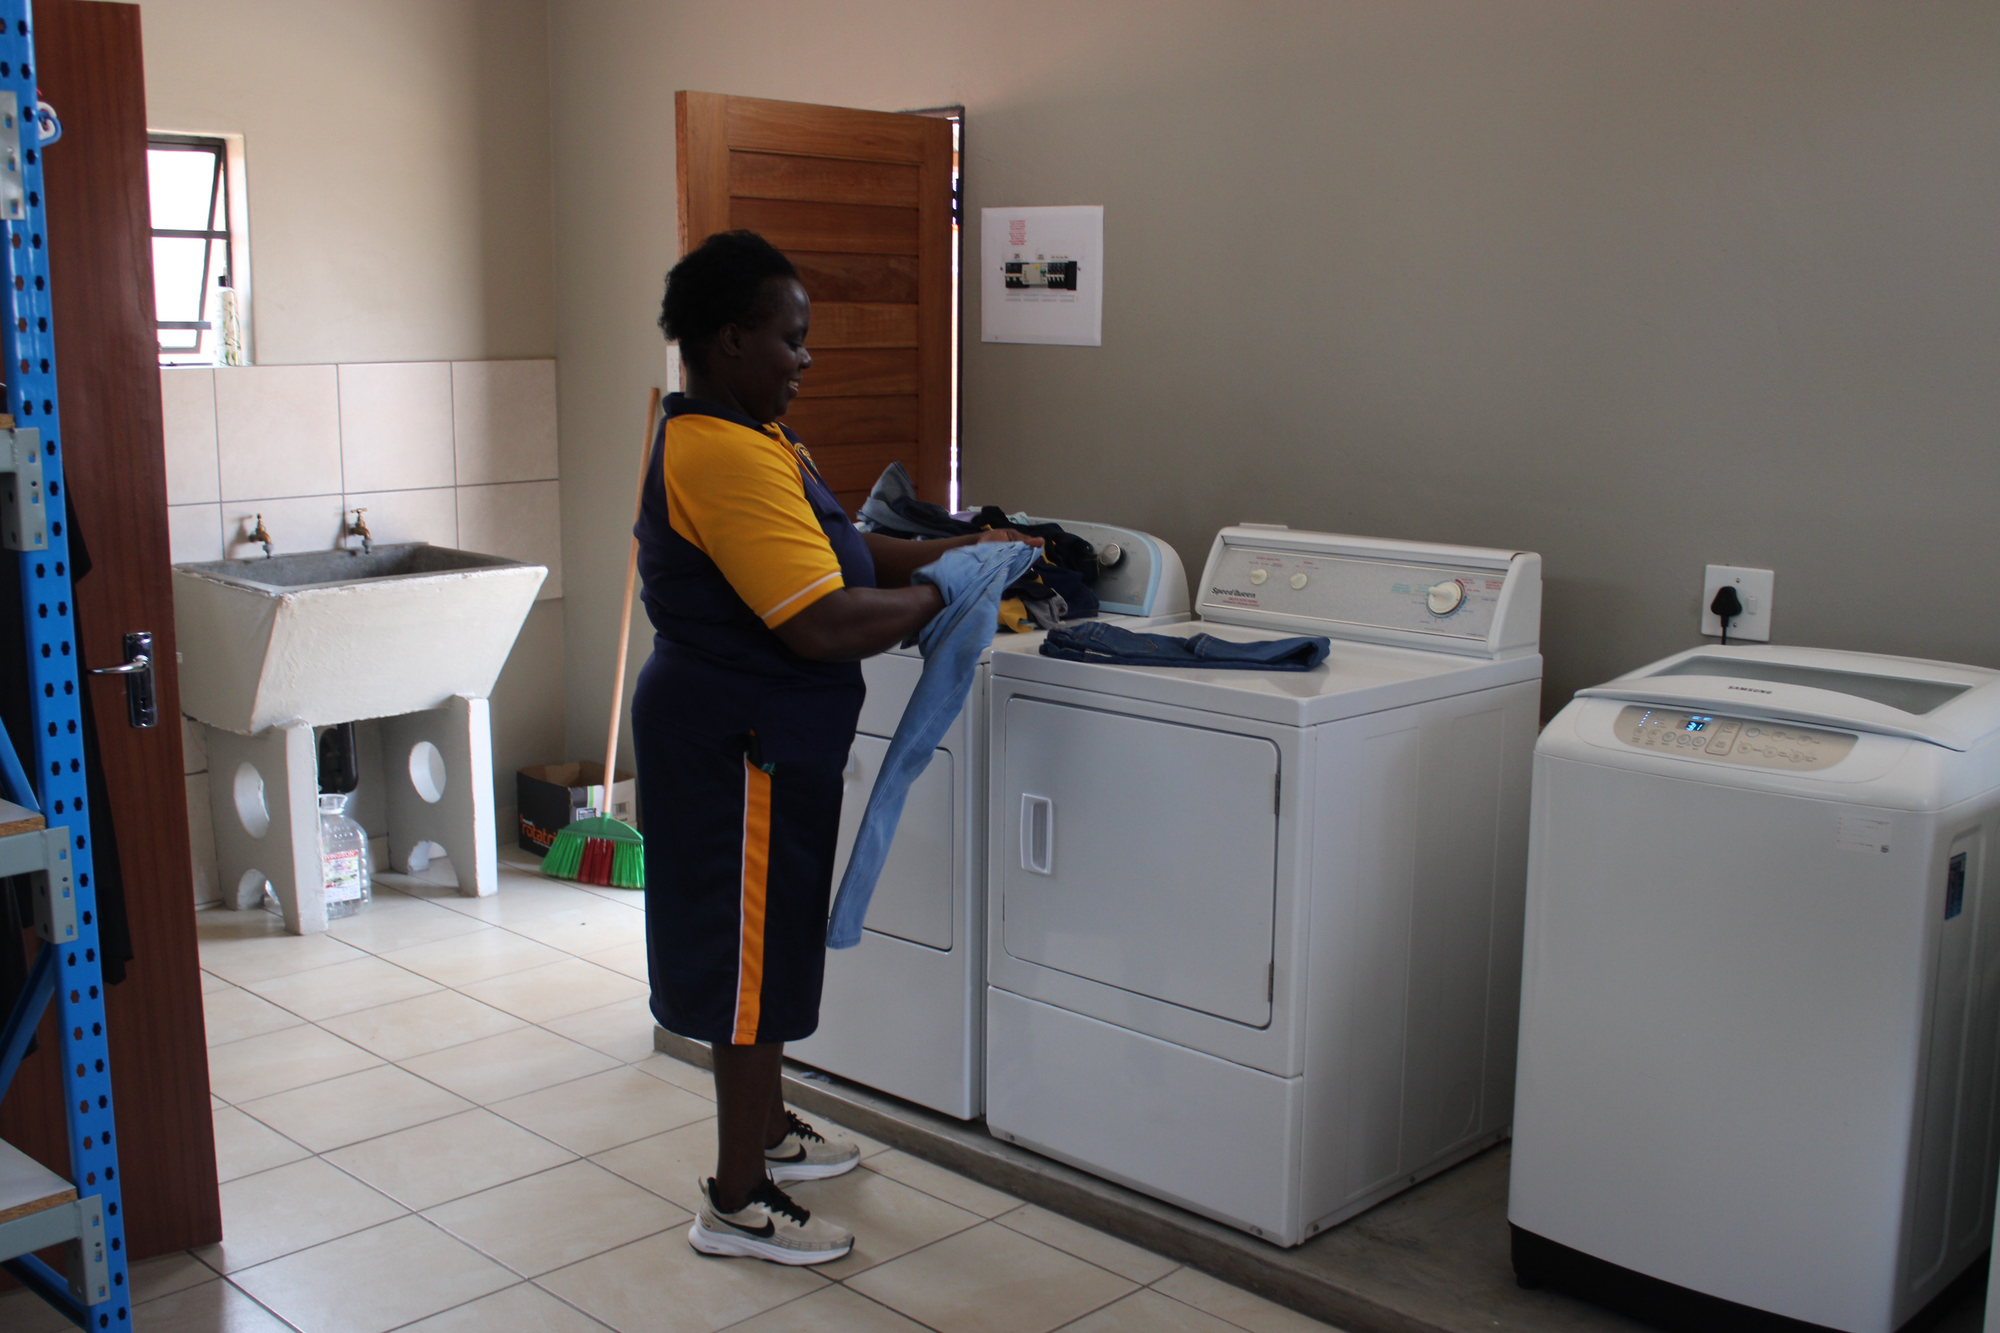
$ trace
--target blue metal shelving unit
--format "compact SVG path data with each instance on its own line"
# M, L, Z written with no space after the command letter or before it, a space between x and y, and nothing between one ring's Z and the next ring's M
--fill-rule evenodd
M47 255L32 12L27 0L0 0L0 281L4 281L5 323L0 329L0 372L13 422L0 433L0 575L19 573L26 624L18 647L1 635L4 651L27 651L33 732L19 752L0 736L0 794L18 806L0 825L23 830L0 838L0 873L36 876L36 924L43 940L27 986L0 1032L0 1097L5 1091L49 1004L57 1013L71 1170L65 1181L0 1143L0 1257L9 1271L85 1330L130 1329L126 1258L96 908L79 693L81 665L75 639ZM66 1242L73 1246L69 1274L58 1274L31 1251Z

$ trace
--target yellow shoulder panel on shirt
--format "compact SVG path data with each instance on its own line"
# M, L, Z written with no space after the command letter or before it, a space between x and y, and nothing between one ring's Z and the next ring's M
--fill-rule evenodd
M845 586L838 560L805 495L793 448L761 432L719 418L689 413L670 418L666 426L663 465L670 522L675 531L715 561L734 591L769 626L775 628L822 597Z

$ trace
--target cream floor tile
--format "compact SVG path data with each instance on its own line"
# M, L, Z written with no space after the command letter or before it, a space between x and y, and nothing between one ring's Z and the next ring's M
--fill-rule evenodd
M227 1107L213 1112L214 1133L219 1181L225 1182L290 1163L311 1155L308 1150L237 1109ZM134 1294L134 1301L145 1299Z
M214 1279L215 1272L188 1252L176 1252L140 1262L130 1267L129 1278L132 1304L140 1304ZM9 1326L0 1318L0 1328Z
M1021 1206L1021 1200L898 1150L890 1150L869 1158L863 1169L872 1170L987 1218L995 1217Z
M203 1261L225 1273L233 1272L393 1219L407 1211L398 1203L319 1159L312 1158L224 1184L220 1190L224 1232L222 1243L196 1251ZM301 1207L301 1200L311 1200L311 1207Z
M370 904L355 915L331 923L328 933L348 944L378 955L476 931L482 923L427 901L399 893L378 893Z
M225 1108L228 1104L218 1097L211 1093L211 1110L219 1110Z
M214 1047L208 1050L211 1090L233 1105L357 1071L381 1063L379 1058L317 1027L306 1025Z
M589 960L601 966L610 968L642 982L650 982L647 942L642 938L633 942L617 946L599 953L588 955Z
M483 928L444 940L394 951L383 956L388 961L448 986L455 987L559 961L565 956L562 952L497 927Z
M923 1323L955 1333L1046 1333L1135 1290L1131 1282L997 1224L985 1223L848 1279L849 1287Z
M607 900L643 913L645 906L644 889L623 889L610 886L577 884L576 887Z
M296 1026L307 1020L250 992L218 980L217 988L204 990L203 1007L208 1046L213 1046Z
M370 1008L438 990L441 984L382 960L363 954L354 960L295 974L249 983L245 988L307 1019L319 1020Z
M698 1182L714 1174L717 1148L715 1121L711 1118L592 1156L594 1162L694 1213L701 1205Z
M716 1262L693 1251L678 1228L586 1260L538 1279L538 1284L623 1333L711 1333L826 1286L826 1280L800 1268L761 1263Z
M792 1110L824 1134L831 1137L836 1135L854 1143L860 1152L860 1160L865 1162L878 1155L892 1151L889 1146L836 1121L815 1113L807 1113L794 1106Z
M542 1027L625 1062L647 1061L653 1057L652 1035L655 1025L647 995L641 995L606 1006L546 1022ZM703 1097L712 1097L712 1090L700 1090Z
M581 894L584 903L559 909L545 915L529 916L503 922L508 929L571 954L580 956L600 953L615 947L644 941L644 917L641 913L591 894Z
M328 1152L324 1159L412 1209L424 1209L571 1161L574 1155L481 1108Z
M1331 1326L1303 1315L1193 1269L1184 1267L1153 1284L1154 1290L1253 1333L1336 1333Z
M730 1333L925 1333L921 1326L885 1307L843 1287L832 1286L789 1303L731 1327Z
M205 970L201 970L200 975L202 993L206 994L214 991L228 988L233 984Z
M1064 1327L1063 1333L1241 1333L1236 1327L1216 1317L1150 1290L1141 1290L1096 1311Z
M316 1152L325 1152L473 1109L472 1103L392 1065L379 1066L245 1104L241 1109L289 1138Z
M853 1231L856 1245L847 1257L817 1269L826 1276L841 1280L981 1223L979 1216L873 1172L857 1169L835 1178L790 1184L784 1187L801 1205Z
M72 1333L76 1326L38 1296L26 1290L16 1290L0 1297L0 1328L9 1333Z
M467 897L459 895L456 890L413 878L399 887L405 892L440 906L492 924L507 925L534 920L558 911L587 909L599 900L571 885L534 875L519 874L502 870L498 893L487 897Z
M531 1027L456 1046L402 1062L404 1068L483 1105L599 1072L618 1064L611 1057L537 1028Z
M514 1278L507 1270L418 1217L406 1217L286 1257L237 1275L235 1281L303 1333L381 1333L514 1284Z
M202 912L201 917L227 916L242 919L263 918L231 931L204 931L200 933L199 948L202 968L222 979L241 986L368 957L365 953L327 935L290 936L282 933L282 923L270 913L254 910L241 912ZM272 933L266 922L275 924L278 933Z
M607 1327L530 1283L522 1283L408 1326L403 1333L604 1333Z
M713 1100L714 1094L713 1076L709 1070L686 1063L672 1056L658 1053L634 1066L642 1072Z
M685 1228L692 1214L589 1162L577 1161L427 1210L425 1217L525 1277L534 1277L670 1228Z
M460 987L463 994L537 1024L647 994L647 986L620 973L577 958L567 958L559 962Z
M1027 1205L997 1219L1006 1226L1143 1285L1152 1283L1177 1269L1177 1263L1078 1222L1034 1205Z
M713 1116L714 1106L708 1100L624 1066L519 1097L489 1104L492 1111L579 1154L589 1155Z
M524 1021L453 990L438 989L426 994L322 1021L320 1026L383 1058L398 1061L521 1028Z
M131 1325L148 1333L291 1333L290 1327L228 1281L213 1279L132 1308Z

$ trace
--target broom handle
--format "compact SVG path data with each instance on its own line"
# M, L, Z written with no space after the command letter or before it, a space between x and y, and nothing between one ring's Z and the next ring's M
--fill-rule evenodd
M626 565L621 612L618 619L618 636L608 732L603 770L604 793L602 814L609 817L622 710L623 688L628 660L630 620L634 596L639 542L635 531L630 543ZM647 418L647 426L636 491L633 523L635 528L642 514L645 483L650 467L650 458L661 405L661 391L656 387L651 390Z

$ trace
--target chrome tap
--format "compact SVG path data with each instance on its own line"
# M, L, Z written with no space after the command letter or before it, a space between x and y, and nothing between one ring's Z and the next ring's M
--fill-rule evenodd
M267 559L271 557L273 553L271 536L264 525L261 513L255 515L255 528L244 539L249 542L261 544L264 554Z
M372 536L364 518L365 508L357 508L352 511L354 518L347 526L343 534L343 539L347 536L358 536L362 539L363 545L360 554L366 555L372 553ZM350 547L350 554L354 554Z

